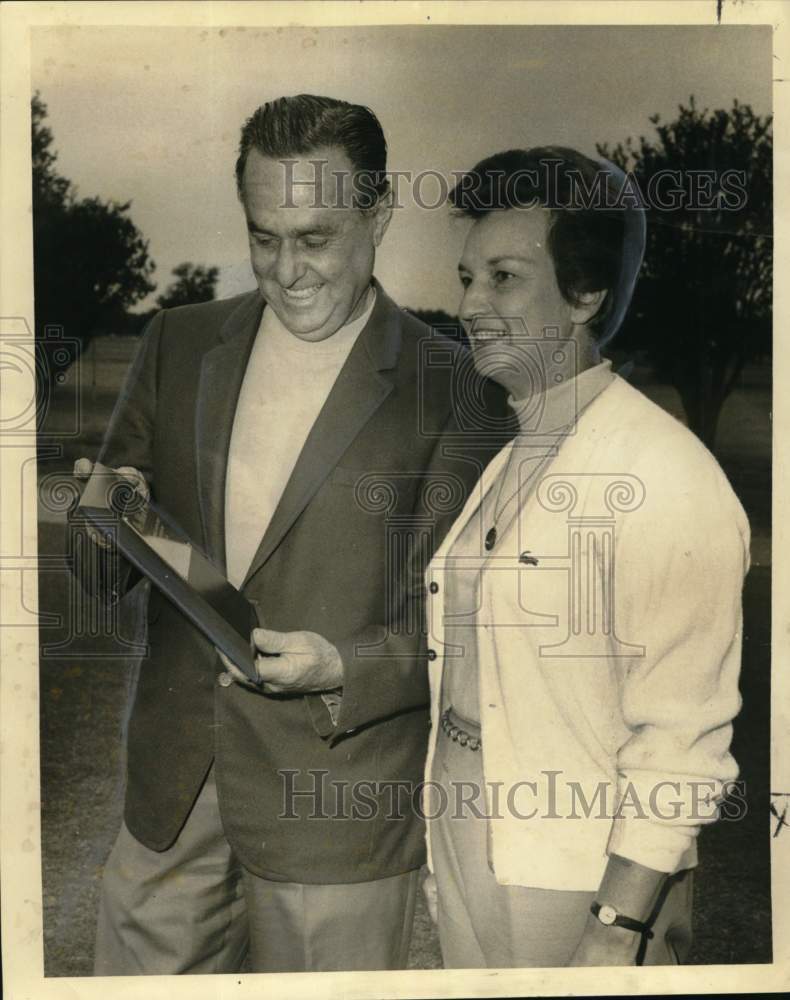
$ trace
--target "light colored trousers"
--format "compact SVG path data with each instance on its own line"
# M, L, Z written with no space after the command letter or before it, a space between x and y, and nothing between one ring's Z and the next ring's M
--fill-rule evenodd
M248 956L250 972L326 971L395 969L406 968L418 883L418 870L372 882L332 885L303 884L265 880L242 868L226 839L219 814L213 768L175 844L165 852L154 852L135 840L124 824L105 867L97 927L94 969L95 976L117 975L226 973L239 972Z
M595 892L564 891L500 885L488 865L487 836L488 821L466 811L462 818L451 818L452 809L447 809L431 823L432 856L438 894L438 929L445 968L563 967L567 964L581 938ZM686 871L668 880L653 927L655 937L648 941L641 964L653 965L677 964L685 959L691 944L692 871ZM450 782L483 782L481 752L462 747L440 730L431 779L445 786L449 803L454 801ZM454 717L453 721L468 731L479 734L467 721Z

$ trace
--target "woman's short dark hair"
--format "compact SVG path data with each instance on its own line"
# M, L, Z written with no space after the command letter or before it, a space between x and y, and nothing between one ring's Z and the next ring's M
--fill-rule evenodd
M458 181L449 196L450 203L463 215L479 220L491 211L540 205L551 213L548 244L559 289L566 301L575 304L582 293L606 290L606 297L588 327L594 336L602 333L613 304L613 294L620 273L625 227L623 208L613 205L618 193L613 190L613 178L603 165L571 148L547 146L527 150L515 149L496 154L481 161Z
M343 150L350 161L355 173L356 202L359 207L370 207L389 189L386 175L387 145L380 123L373 112L366 107L327 97L302 94L297 96L281 97L261 105L245 123L242 129L235 171L239 198L243 196L242 181L248 153L254 148L267 157L285 159L304 155L323 147L337 147Z

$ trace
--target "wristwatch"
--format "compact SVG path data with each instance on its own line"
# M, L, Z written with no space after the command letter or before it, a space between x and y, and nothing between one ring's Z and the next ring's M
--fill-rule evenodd
M591 912L604 926L618 926L643 935L648 939L655 937L653 931L644 923L619 913L615 907L609 904L602 904L596 901L590 907Z

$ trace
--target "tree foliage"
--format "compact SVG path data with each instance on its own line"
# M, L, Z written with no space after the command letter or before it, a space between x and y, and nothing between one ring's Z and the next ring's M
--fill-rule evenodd
M173 268L172 273L175 279L167 288L164 293L158 296L156 301L159 308L170 308L188 304L204 302L213 300L216 295L216 288L219 276L219 268L215 266L205 267L188 262L184 262Z
M651 117L657 136L622 143L611 149L601 144L597 151L633 174L642 193L650 190L650 181L663 171L681 171L686 185L693 183L694 171L712 171L714 191L726 186L725 171L741 171L743 195L738 206L699 207L700 198L684 198L672 208L649 207L646 255L629 317L621 335L621 345L645 350L660 374L677 386L690 426L712 449L721 408L748 361L771 352L772 240L772 151L771 116L762 117L735 101L731 110L698 110L692 97L688 107L680 106L677 118L664 124L658 114Z
M129 216L130 202L104 201L98 197L80 198L72 183L57 172L52 132L46 125L47 109L37 92L32 99L32 152L35 324L40 370L50 378L73 359L95 335L124 327L127 310L155 289L150 277L155 267L148 253L148 244ZM62 347L65 340L74 349L64 352Z
M450 314L443 310L433 309L408 309L411 314L431 328L449 339L458 341L468 348L470 343L459 318Z

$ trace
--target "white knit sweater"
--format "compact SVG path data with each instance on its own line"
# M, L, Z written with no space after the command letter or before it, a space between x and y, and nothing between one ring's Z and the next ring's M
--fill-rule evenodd
M487 806L490 819L491 862L499 882L551 889L596 890L611 852L667 873L696 863L695 838L702 824L716 819L715 801L725 783L737 777L737 766L729 752L733 718L740 708L741 590L749 559L749 529L745 514L716 461L692 433L617 376L580 417L576 433L566 440L542 481L490 554L480 545L481 570L477 606L480 708ZM429 587L429 644L438 654L430 665L433 725L426 774L429 779L439 724L444 629L442 614L447 557L459 533L508 462L507 447L488 466L475 493L433 559L426 576ZM425 801L430 861L431 814L441 806L428 789ZM538 565L519 558L527 549Z

